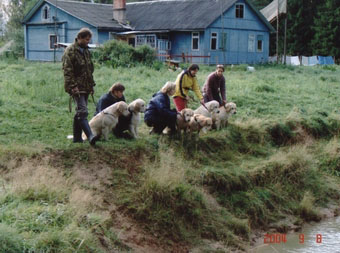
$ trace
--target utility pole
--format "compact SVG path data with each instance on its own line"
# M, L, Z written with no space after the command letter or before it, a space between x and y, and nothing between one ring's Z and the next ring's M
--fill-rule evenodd
M288 11L288 0L287 0L286 7L285 25L284 40L284 64L286 64L286 48L287 32L287 27Z
M279 61L279 55L278 51L280 50L278 48L279 42L278 43L279 38L279 0L277 0L277 26L276 41L276 48L277 62L278 65Z

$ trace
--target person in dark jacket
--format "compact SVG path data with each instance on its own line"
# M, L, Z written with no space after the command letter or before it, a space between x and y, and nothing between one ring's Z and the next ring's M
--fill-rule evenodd
M216 71L215 71L208 76L206 81L203 87L203 94L204 102L206 103L210 101L215 100L219 102L220 106L225 105L226 103L226 92L225 79L223 75L224 70L224 66L222 65L217 65L216 67Z
M176 109L170 109L170 100L169 96L173 96L176 88L176 84L172 82L167 82L160 91L153 95L152 99L149 101L148 105L144 114L144 121L149 127L153 127L149 133L154 133L161 134L166 127L170 128L171 133L174 133L176 130L176 125L177 113Z
M108 93L101 96L97 104L96 109L94 116L106 108L118 102L122 101L126 102L124 95L125 87L121 83L117 82L118 83L113 84ZM132 113L131 115L126 117L122 115L120 117L119 115L118 123L114 129L113 130L114 135L119 138L122 137L131 138L131 136L123 132L128 129L131 119Z
M100 136L94 136L92 132L87 119L88 113L88 109L87 107L89 94L93 94L95 83L93 77L94 67L88 45L92 37L92 32L87 28L82 28L78 33L74 43L67 48L62 58L64 78L64 86L65 90L73 99L76 103L76 112L73 123L73 142L84 142L81 136L83 130L91 145L95 145Z
M122 101L126 102L125 98L123 93L124 93L125 88L121 83L117 82L116 84L115 82L109 90L109 92L101 96L97 104L95 114L94 112L94 116L106 108L118 102Z

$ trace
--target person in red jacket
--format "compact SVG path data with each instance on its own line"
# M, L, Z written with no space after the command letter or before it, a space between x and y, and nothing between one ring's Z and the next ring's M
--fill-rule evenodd
M205 83L203 87L203 94L204 102L206 103L210 101L215 100L219 102L220 106L221 106L227 103L226 96L226 90L225 79L223 75L224 71L224 66L222 65L217 65L216 67L216 71L215 71L208 76Z

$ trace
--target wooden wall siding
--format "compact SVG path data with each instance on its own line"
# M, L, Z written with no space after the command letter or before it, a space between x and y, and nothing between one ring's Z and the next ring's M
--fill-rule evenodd
M205 47L204 50L206 55L210 53L210 63L214 64L218 63L223 64L239 64L246 63L250 64L267 62L269 54L269 30L247 4L242 0L241 0L236 3L244 3L244 18L242 19L235 18L235 5L225 12L222 17L219 18L210 25L206 30L206 39L204 43ZM211 33L215 31L218 35L218 50L211 50L210 45ZM250 34L255 36L254 46L255 50L254 52L248 52L248 39ZM257 35L263 35L263 52L257 52ZM220 45L222 33L226 33L227 38L225 50L220 49Z
M243 0L239 0L236 4L244 4L244 17L243 19L235 17L235 5L234 5L223 14L223 22L224 28L236 29L240 29L264 31L269 32L268 28L265 25L250 7ZM213 22L209 27L211 28L215 27L220 28L222 27L222 23L221 18L219 18Z
M98 33L98 43L101 44L105 43L108 39L109 41L109 32L107 31L103 31L99 30Z
M73 43L76 36L78 32L82 27L86 27L90 28L93 34L92 39L90 43L97 44L99 39L98 36L98 32L96 28L70 15L59 9L58 9L56 14L56 8L50 4L50 13L51 23L45 23L41 18L41 14L42 8L46 5L42 5L31 18L26 26L25 37L25 46L26 44L25 53L25 58L29 60L54 61L54 50L49 49L49 34L55 34L55 27L52 21L52 16L57 15L57 21L63 24L58 24L56 30L59 38L59 42ZM56 56L56 60L60 61L64 51L62 48L57 50Z
M200 35L199 42L199 50L192 50L192 32L171 32L170 35L171 45L171 49L170 54L173 55L182 55L183 52L185 55L200 56L204 56L205 54L204 38L205 34L203 31L198 31ZM205 62L204 58L196 57L191 58L185 58L191 61L191 59L193 63L205 63ZM182 57L175 57L174 59L182 61Z

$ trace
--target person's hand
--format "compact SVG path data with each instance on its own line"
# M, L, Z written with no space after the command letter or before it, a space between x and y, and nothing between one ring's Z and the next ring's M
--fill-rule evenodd
M224 100L222 102L222 106L224 106L227 102L228 101Z
M185 98L185 100L189 101L190 99L191 98L187 95Z
M91 96L92 95L94 94L94 90L92 89L90 92Z
M204 104L204 99L203 98L200 100L200 104L204 105L205 103Z
M79 94L79 90L78 87L74 87L71 91L72 95L78 95Z

